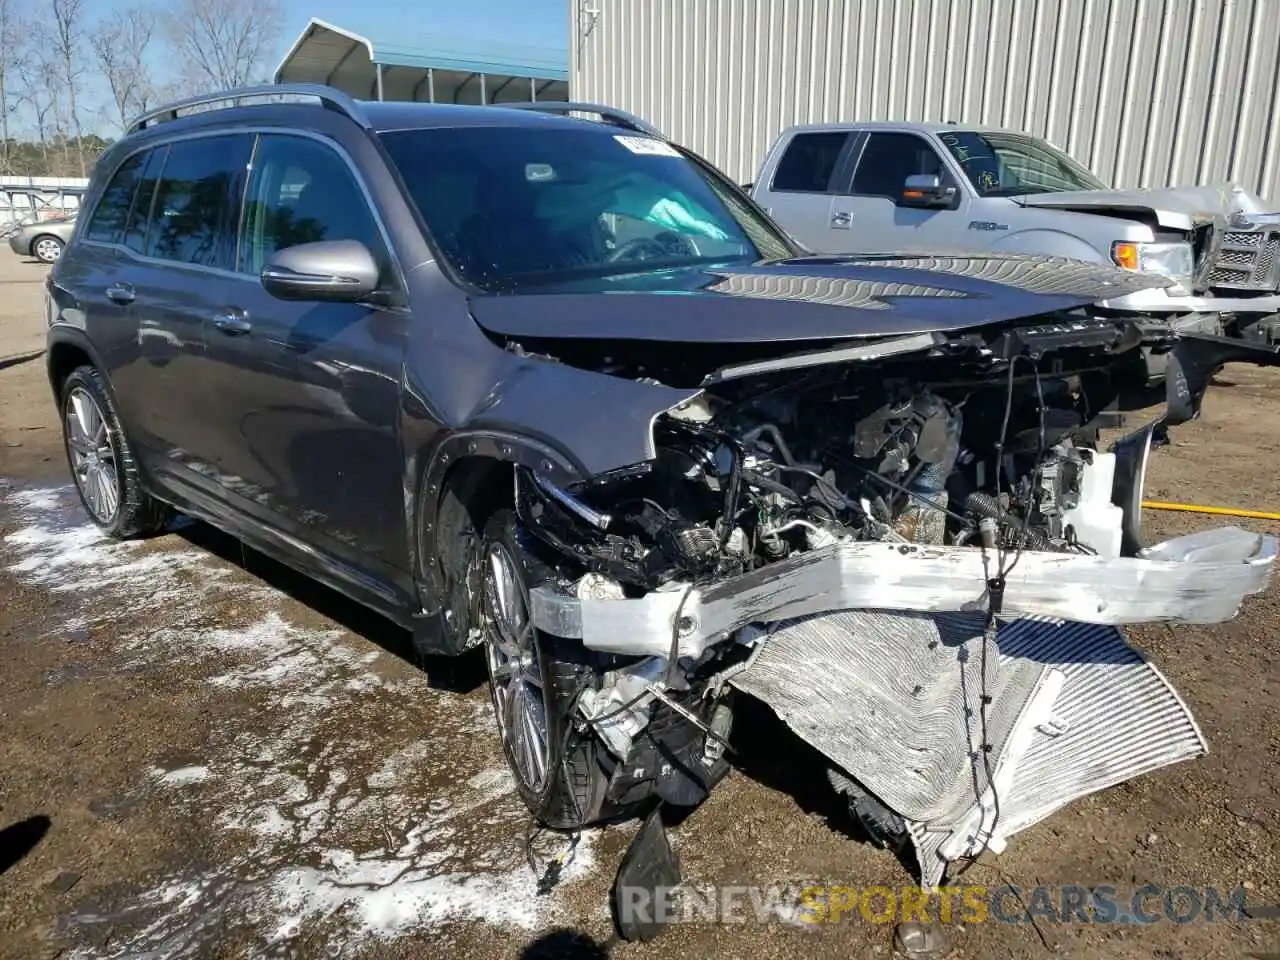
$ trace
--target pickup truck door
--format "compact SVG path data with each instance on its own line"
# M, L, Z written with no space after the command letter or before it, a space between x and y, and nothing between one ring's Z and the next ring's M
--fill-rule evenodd
M891 252L916 248L939 248L987 245L975 242L967 229L971 202L963 184L959 183L931 141L916 133L903 131L871 131L860 135L852 161L847 165L848 179L837 185L831 207L828 245L821 252L846 253ZM933 174L940 176L943 183L957 187L957 205L951 209L925 209L901 206L899 202L907 176Z
M780 153L775 166L767 163L753 189L753 196L795 240L814 252L825 253L839 250L845 235L843 228L833 229L832 214L836 188L849 182L854 146L861 141L857 134L845 130L799 132L779 147Z

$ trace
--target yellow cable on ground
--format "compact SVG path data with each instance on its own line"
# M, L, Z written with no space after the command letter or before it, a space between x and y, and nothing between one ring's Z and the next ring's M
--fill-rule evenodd
M1280 521L1280 513L1249 510L1233 508L1208 506L1144 500L1141 506L1146 509L1187 512L1202 514L1239 517L1267 520Z

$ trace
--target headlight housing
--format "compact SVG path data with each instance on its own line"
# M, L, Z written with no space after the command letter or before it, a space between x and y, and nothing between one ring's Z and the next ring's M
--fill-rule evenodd
M1112 244L1111 252L1114 263L1122 268L1137 272L1153 273L1171 278L1186 292L1191 289L1195 266L1194 254L1190 242L1154 242L1118 241Z

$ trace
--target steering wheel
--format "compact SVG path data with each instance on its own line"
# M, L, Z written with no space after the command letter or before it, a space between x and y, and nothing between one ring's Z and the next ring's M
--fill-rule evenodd
M639 262L685 256L697 256L696 249L689 240L671 231L665 231L652 238L641 237L625 242L607 257L607 262L634 261Z

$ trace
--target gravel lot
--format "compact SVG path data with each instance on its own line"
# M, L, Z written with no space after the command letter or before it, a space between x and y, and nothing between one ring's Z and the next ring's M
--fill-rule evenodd
M503 764L477 662L416 663L398 629L202 526L189 522L146 544L110 545L88 525L71 490L43 365L40 287L46 269L0 251L0 658L0 957L563 957L673 958L889 955L890 928L851 916L836 924L686 923L651 945L610 944L607 888L634 824L586 834L561 886L540 897L523 851L527 822ZM1247 886L1250 903L1280 903L1280 648L1280 593L1274 587L1223 628L1142 629L1135 636L1190 704L1211 744L1211 755L1087 799L1013 839L1004 856L984 858L964 879L979 885ZM828 801L811 758L765 713L751 713L735 729L739 766L707 803L671 832L688 879L697 884L847 884L904 887L912 877L894 857L865 844ZM1155 454L1148 496L1280 511L1280 372L1232 367L1210 394L1203 417ZM957 957L1231 957L1280 950L1280 921L1174 924L951 924ZM1167 536L1211 524L1209 517L1149 513L1148 527Z

